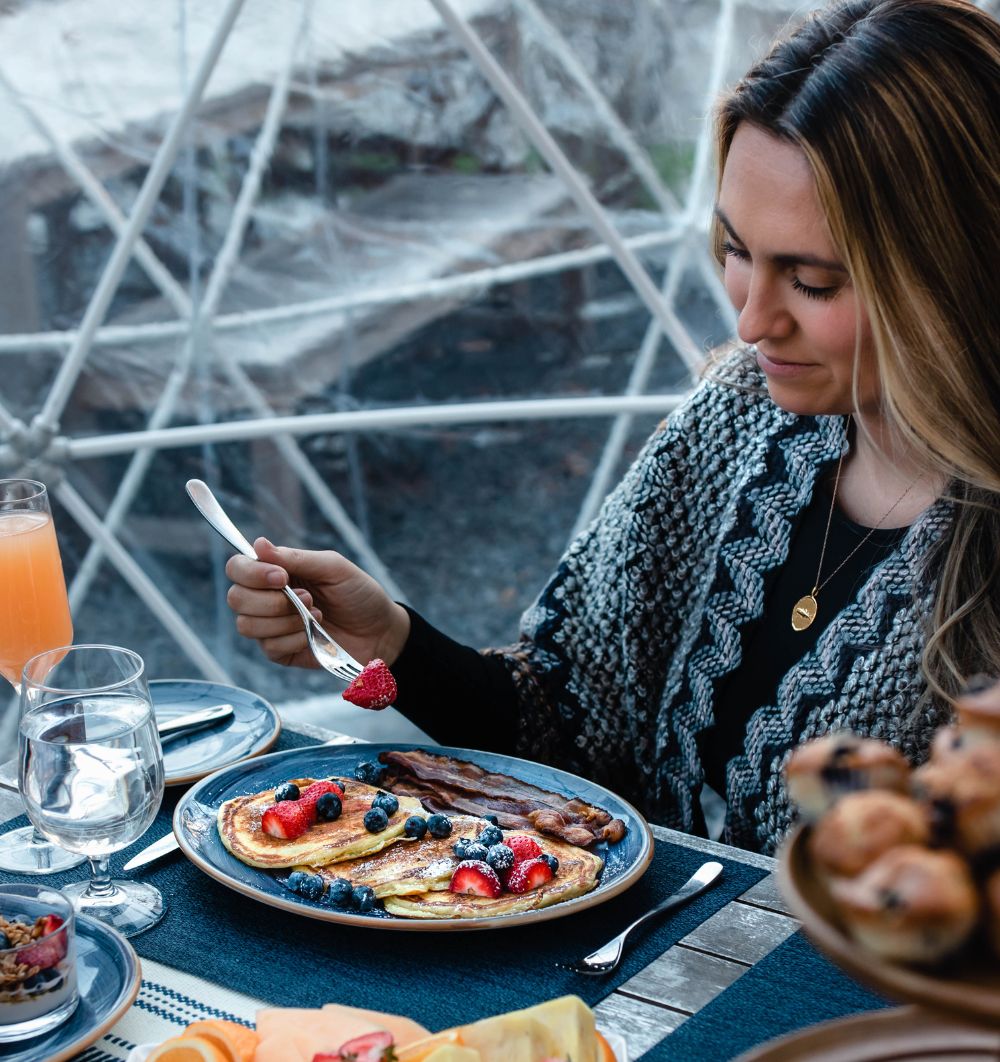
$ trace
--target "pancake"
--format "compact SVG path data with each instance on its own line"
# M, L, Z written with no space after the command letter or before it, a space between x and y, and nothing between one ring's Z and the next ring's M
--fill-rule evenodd
M261 828L261 816L274 802L274 789L225 801L218 810L217 825L222 843L236 858L249 865L266 869L288 868L302 864L316 866L372 854L402 838L405 820L412 814L425 814L418 800L404 797L399 798L399 809L390 817L386 830L372 834L363 826L363 819L379 789L351 779L332 777L344 787L342 815L333 822L317 822L300 837L289 840L269 836ZM301 790L314 779L300 779L296 781Z
M319 867L300 866L296 869L316 871L328 882L338 878L345 878L355 886L370 886L378 898L447 889L454 870L461 861L451 850L459 837L475 837L486 824L482 819L466 816L452 816L453 831L449 837L438 839L426 835L421 841L403 837L399 842L376 853Z
M505 892L496 898L458 894L447 891L427 891L409 895L387 895L384 901L385 911L401 917L428 919L459 918L484 918L539 909L585 894L595 888L604 862L593 853L550 837L524 830L512 831L533 836L545 852L555 856L559 861L559 869L551 880L523 894Z

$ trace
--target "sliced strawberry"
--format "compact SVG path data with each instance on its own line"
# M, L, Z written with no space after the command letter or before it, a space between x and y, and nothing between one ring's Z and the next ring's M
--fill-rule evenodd
M511 892L520 894L538 887L552 879L554 874L549 864L542 859L536 857L516 864L509 877L507 887Z
M452 892L496 898L502 894L502 887L495 871L485 862L477 860L465 860L460 862L453 873L449 887Z
M541 855L542 850L539 844L532 838L525 835L515 835L505 836L504 843L513 850L516 864Z
M59 932L64 920L58 916L52 914L41 917L36 924L40 925L43 936L35 943L22 949L18 954L18 961L28 966L46 969L56 966L66 955L68 947L67 935L65 931Z
M345 700L364 708L377 710L386 708L393 703L397 695L396 683L388 667L383 660L376 658L369 662L358 676L347 688L342 695Z
M393 1036L387 1031L377 1031L351 1039L342 1045L336 1055L314 1056L313 1062L326 1062L330 1059L334 1059L338 1062L392 1062L396 1059Z
M339 783L330 780L314 781L302 791L298 802L313 809L321 795L331 792L343 797L344 792L343 786Z
M263 814L261 822L261 829L270 836L281 839L291 840L303 835L315 821L315 808L297 801L283 801L269 807Z

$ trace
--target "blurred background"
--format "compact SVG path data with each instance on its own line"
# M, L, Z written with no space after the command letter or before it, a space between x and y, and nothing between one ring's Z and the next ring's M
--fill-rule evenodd
M705 238L715 185L708 117L716 93L742 73L795 11L778 0L176 0L138 6L104 0L5 0L0 18L0 476L34 476L50 485L78 641L124 643L145 656L151 678L205 677L254 689L292 717L375 738L409 734L399 716L349 710L329 674L281 669L236 635L224 597L226 547L201 520L183 492L186 478L205 478L249 538L344 551L444 631L472 645L505 644L574 532L586 524L648 434L691 385L705 351L731 336L734 322ZM6 703L0 732L11 735L12 707Z

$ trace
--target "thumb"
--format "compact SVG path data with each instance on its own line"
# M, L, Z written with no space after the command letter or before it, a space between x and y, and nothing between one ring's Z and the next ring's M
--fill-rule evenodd
M275 546L267 538L258 538L253 545L260 560L280 566L293 578L304 581L323 582L331 581L339 555L331 551L321 551L305 550L292 547Z

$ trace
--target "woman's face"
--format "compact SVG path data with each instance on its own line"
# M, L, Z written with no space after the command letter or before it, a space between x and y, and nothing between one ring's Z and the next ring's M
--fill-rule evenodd
M878 383L867 316L857 299L853 285L832 244L809 164L800 148L746 123L737 128L725 166L716 212L726 233L724 279L727 292L739 314L738 333L743 342L755 344L772 399L784 410L806 415L855 413L853 382L855 359L860 356L859 412L878 412Z

